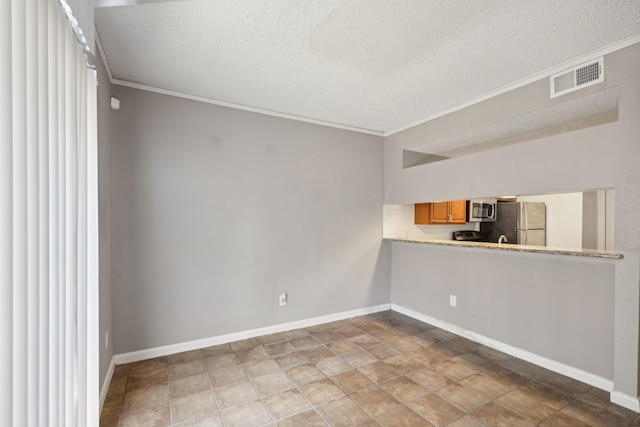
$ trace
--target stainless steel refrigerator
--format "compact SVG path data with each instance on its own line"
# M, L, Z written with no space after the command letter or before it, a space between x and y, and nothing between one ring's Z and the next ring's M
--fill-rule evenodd
M508 243L537 246L546 246L546 205L542 202L499 202L497 205L496 217L496 222L484 222L480 224L480 229L483 240L490 242L497 242L501 235L505 235Z

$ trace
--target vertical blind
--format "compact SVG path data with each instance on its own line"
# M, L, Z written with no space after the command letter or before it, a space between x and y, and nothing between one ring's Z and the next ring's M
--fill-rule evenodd
M95 72L87 67L86 39L77 35L78 22L72 15L74 10L63 0L0 0L0 356L0 426L95 426L98 419L98 311L96 79ZM92 17L91 0L75 0L77 4L83 3Z

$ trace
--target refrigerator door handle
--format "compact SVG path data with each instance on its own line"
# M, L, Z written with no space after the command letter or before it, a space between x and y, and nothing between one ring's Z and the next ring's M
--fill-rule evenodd
M525 229L526 230L522 230L522 234L523 240L522 244L525 245L527 245L527 230Z
M529 228L528 225L528 216L527 207L526 203L524 203L521 205L523 209L524 223L524 228L525 230Z

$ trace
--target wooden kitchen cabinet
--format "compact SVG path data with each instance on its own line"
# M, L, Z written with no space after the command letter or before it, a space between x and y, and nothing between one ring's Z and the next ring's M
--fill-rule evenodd
M415 204L414 219L415 224L466 224L466 200L458 200L456 201L452 201L428 203Z

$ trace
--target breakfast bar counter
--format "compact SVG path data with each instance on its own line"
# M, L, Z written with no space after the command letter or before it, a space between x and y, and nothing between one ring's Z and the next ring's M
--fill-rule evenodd
M432 245L477 248L517 252L527 252L549 254L612 259L622 259L624 255L612 252L589 249L567 248L559 248L543 246L533 246L503 243L499 244L498 243L467 241L416 239L400 238L384 238L385 241Z

